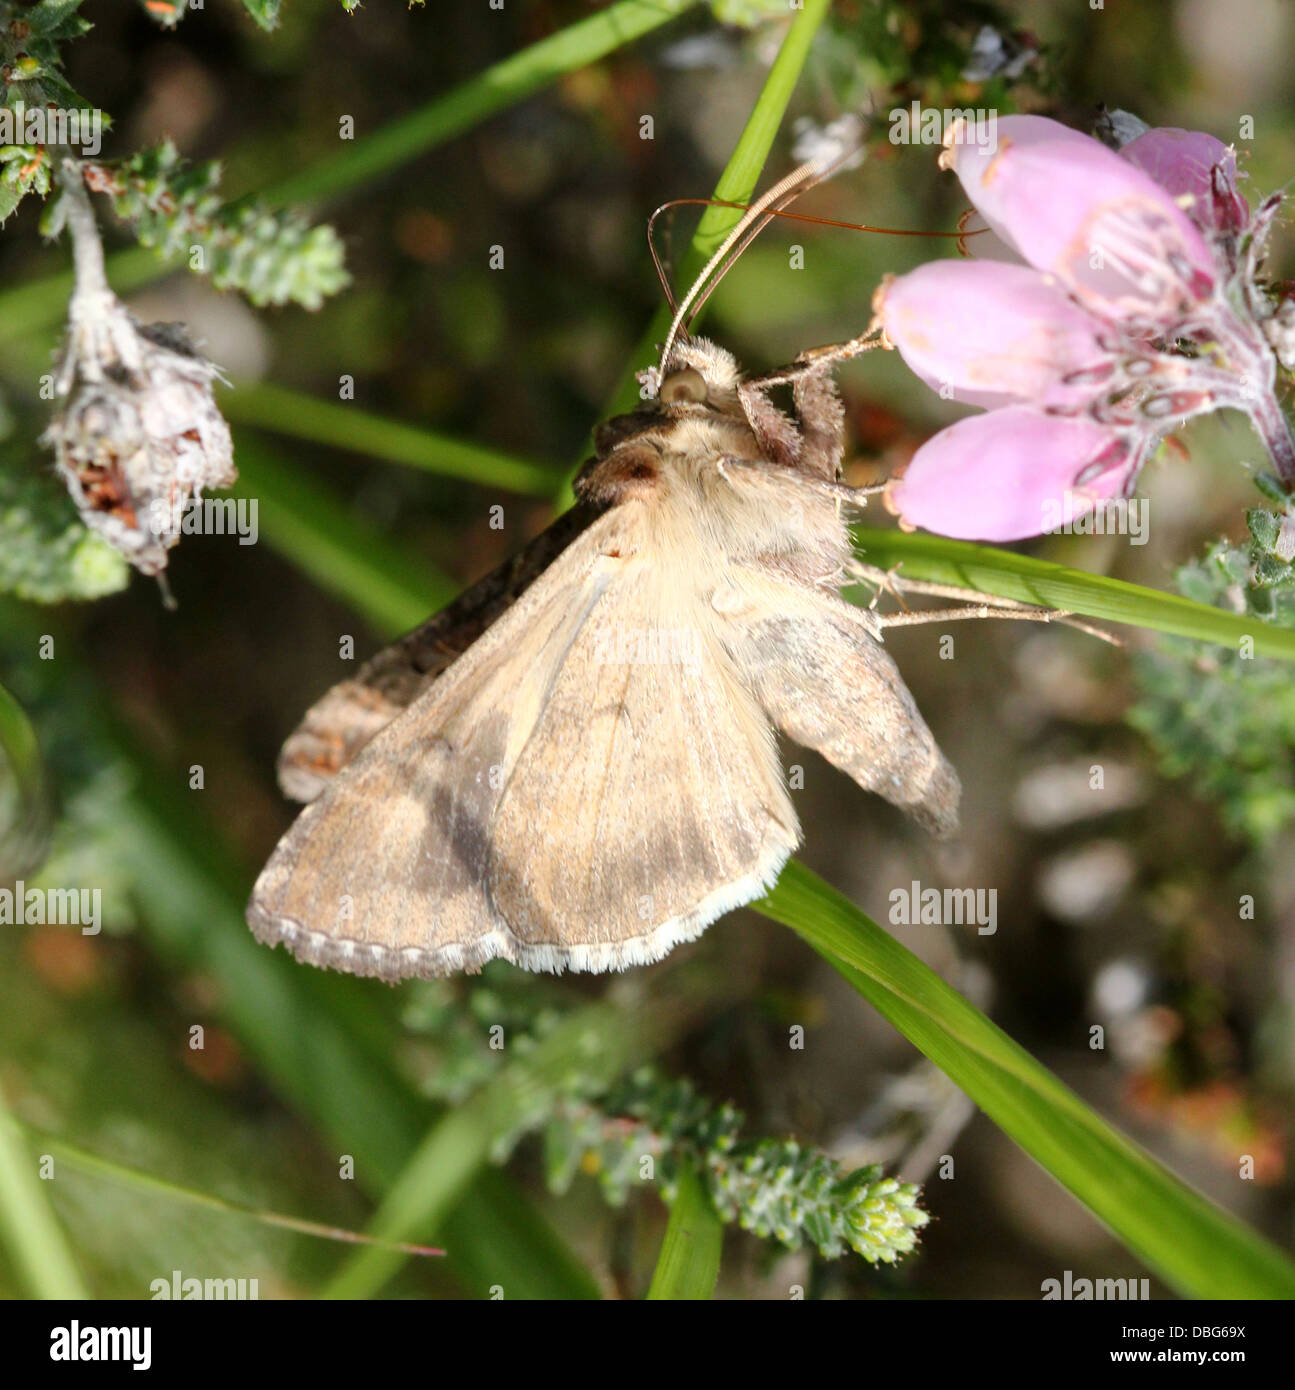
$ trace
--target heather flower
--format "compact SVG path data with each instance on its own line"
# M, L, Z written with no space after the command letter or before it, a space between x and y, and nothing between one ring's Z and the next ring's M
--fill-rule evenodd
M1281 306L1273 304L1258 278L1259 261L1280 197L1268 198L1254 214L1236 188L1235 156L1210 135L1171 129L1147 129L1117 152L1045 117L1000 118L996 148L948 139L940 163L955 171L988 229L976 254L1010 258L933 262L882 286L875 307L887 337L919 376L946 397L986 408L928 440L887 495L904 523L967 539L1006 540L1035 535L1134 489L1140 468L1168 430L1195 415L1232 407L1248 414L1287 487L1295 485L1295 445L1275 395L1277 363L1290 331Z

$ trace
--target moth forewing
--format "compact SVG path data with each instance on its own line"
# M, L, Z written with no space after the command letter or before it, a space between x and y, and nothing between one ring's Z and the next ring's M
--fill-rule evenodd
M283 942L303 961L392 979L478 968L486 960L508 952L511 940L489 903L486 862L490 825L517 754L543 711L544 697L598 582L595 570L604 548L614 548L622 519L609 513L592 524L475 643L338 770L284 836L253 890L248 919L260 940Z
M312 706L282 748L277 765L280 786L289 799L310 802L342 767L349 763L366 743L426 690L437 677L493 624L600 514L599 509L583 503L566 512L522 550L462 593L455 601L368 661L355 676L334 686Z
M496 624L338 774L286 835L254 890L250 920L262 940L282 941L304 961L390 978L474 969L497 955L531 969L609 969L654 960L737 903L751 900L772 883L799 836L766 721L699 614L680 601L668 569L652 551L642 502L616 507L589 528ZM698 637L696 648L677 659L640 660L625 641L660 639L671 620Z

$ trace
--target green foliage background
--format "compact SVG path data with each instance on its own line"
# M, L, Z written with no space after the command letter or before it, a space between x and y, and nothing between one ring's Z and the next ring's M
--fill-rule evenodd
M1112 16L1058 3L1006 7L811 1L791 24L782 4L582 3L344 11L325 0L256 7L263 34L230 0L164 29L122 4L62 52L70 85L114 114L108 158L177 147L194 165L179 220L156 219L155 183L171 156L142 154L117 208L148 246L246 240L283 258L217 256L216 282L285 308L257 313L117 233L109 276L143 318L186 319L232 380L220 401L236 431L239 495L259 502L260 544L188 537L172 558L178 614L83 531L45 474L40 394L69 290L63 250L41 246L35 183L0 234L0 734L11 772L0 793L21 866L49 839L44 881L102 887L105 934L0 928L0 1280L5 1292L141 1297L159 1276L258 1276L263 1295L568 1296L785 1296L1026 1296L1063 1267L1102 1277L1155 1273L1158 1292L1289 1296L1291 999L1281 971L1295 925L1279 871L1294 803L1284 689L1293 651L1268 522L1245 523L1253 443L1236 422L1205 422L1149 474L1153 544L1059 537L1007 555L869 527L859 539L871 561L1135 625L1121 654L1072 632L960 631L953 664L937 659L938 629L896 635L894 651L969 788L964 859L949 859L805 754L806 858L844 897L798 865L763 910L731 916L660 965L611 982L538 980L499 966L479 980L389 989L312 972L254 944L240 920L248 885L290 815L271 783L275 749L308 701L347 670L338 643L352 635L360 657L514 550L552 516L593 424L626 390L663 331L642 226L665 199L709 193L741 200L789 167L790 123L876 102L1035 108L1086 126L1098 101L1233 138L1242 94L1257 129L1242 166L1261 192L1286 180L1295 110L1252 52L1245 85L1208 60L1197 5L1145 7ZM862 329L879 278L923 261L938 243L788 225L771 227L714 295L708 327L755 369ZM814 194L822 215L904 228L952 228L962 205L928 150L880 140L863 167ZM884 474L951 414L888 356L846 372L858 482ZM999 935L873 924L909 879L999 886ZM1123 768L1142 789L1110 810L1072 806L1060 827L1021 813L1021 787L1038 772L1094 764ZM969 43L985 21L1034 32L1042 52L1020 81L962 79ZM1125 877L1111 902L1084 915L1048 886L1074 850L1115 844ZM871 1164L927 1179L923 1203L938 1219L903 1263L825 1258L875 1230L908 1245L910 1198ZM918 1155L959 1099L914 1043L990 1116L945 1131L951 1176ZM733 214L715 208L674 236L680 279L718 243ZM1111 1014L1100 984L1113 964L1141 981L1137 1006ZM282 1215L378 1236L358 1253L277 1219ZM662 1157L660 1187L623 1168L638 1145ZM740 1224L792 1246L719 1232L715 1204ZM1019 1047L939 978L990 1007ZM403 1241L436 1242L447 1255L409 1259ZM29 1180L37 1154L53 1156L55 1182ZM1255 634L1258 663L1234 655L1242 634ZM201 160L222 162L222 206Z

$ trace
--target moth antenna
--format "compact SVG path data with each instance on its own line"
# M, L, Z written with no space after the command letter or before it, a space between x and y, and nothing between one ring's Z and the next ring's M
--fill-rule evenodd
M676 199L663 204L652 213L647 223L647 238L650 255L662 290L672 315L676 312L678 307L672 283L666 267L657 251L654 239L654 230L657 219L663 213L687 203L708 203L712 200L700 199Z
M781 214L782 208L769 210L750 227L743 238L732 247L723 263L719 266L710 282L695 300L688 318L686 327L690 330L702 308L730 270L740 259L752 242L774 217Z
M675 311L662 351L657 370L658 379L663 373L665 365L693 302L719 266L724 263L732 247L745 236L752 224L758 221L772 205L780 205L820 182L854 152L839 156L827 165L817 162L804 163L787 175L752 204L707 263ZM767 223L767 216L761 226Z
M678 310L678 303L666 264L658 253L654 242L654 227L659 216L682 206L720 207L738 209L748 214L754 211L753 205L728 200L713 198L688 197L670 200L656 209L648 220L647 237L650 255L669 308L674 315ZM753 238L767 223L769 217L778 215L795 216L779 208L766 210L766 215L755 228L749 230L740 245L731 251L729 261L719 269L715 283L727 273L728 266L739 257ZM714 285L694 306L689 317L689 328ZM797 220L826 221L822 219L804 217ZM793 192L787 196L787 202L798 194Z

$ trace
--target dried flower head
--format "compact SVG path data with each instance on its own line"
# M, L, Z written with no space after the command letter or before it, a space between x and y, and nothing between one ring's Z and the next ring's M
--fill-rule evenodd
M159 576L167 565L167 552L178 541L185 508L206 489L232 486L236 476L230 432L214 401L212 386L218 370L195 349L182 324L139 325L107 285L98 233L78 165L71 161L64 165L60 218L72 235L76 280L69 308L68 333L54 383L56 399L62 403L43 438L54 449L56 465L86 525L98 533L143 573Z

